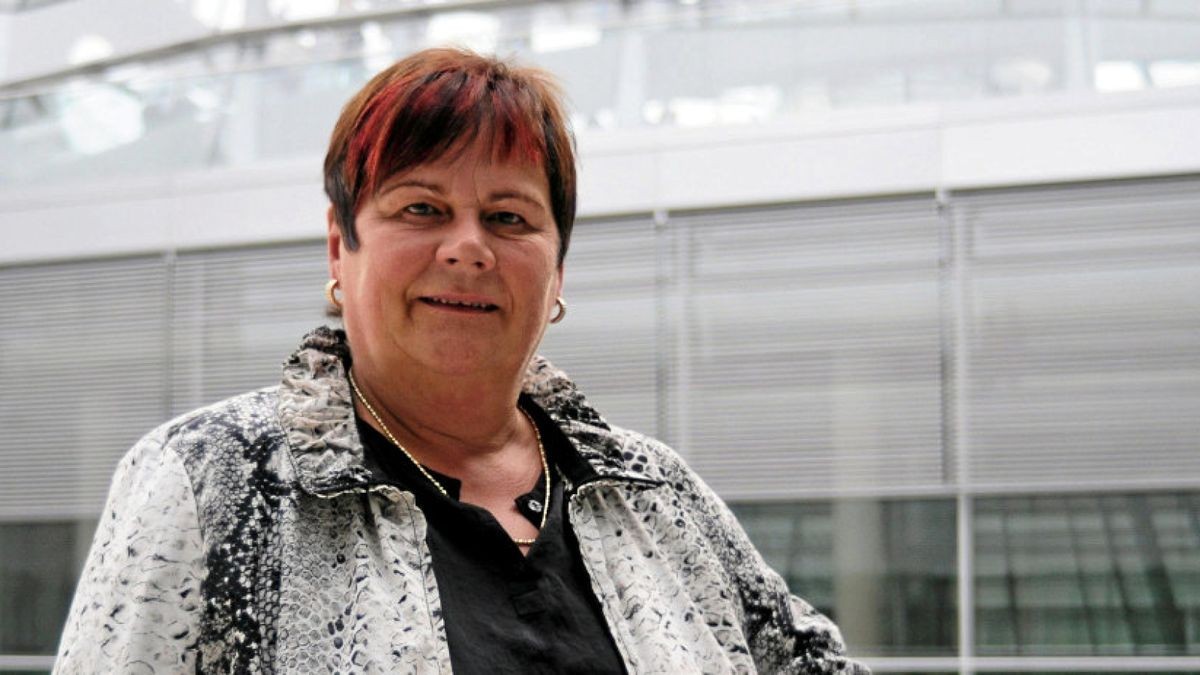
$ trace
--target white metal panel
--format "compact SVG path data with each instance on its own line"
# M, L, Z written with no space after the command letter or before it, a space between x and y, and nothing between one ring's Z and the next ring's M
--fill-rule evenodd
M710 142L697 147L664 149L659 154L659 206L665 208L709 208L717 206L818 199L854 195L865 181L873 185L872 194L890 194L932 190L938 183L941 171L940 132L934 123L928 121L913 128L889 128L877 133L814 135L779 135L758 138L756 142L724 143Z
M956 217L973 242L969 298L971 396L967 402L971 431L971 480L978 485L1026 487L1045 482L1077 481L1118 484L1133 481L1200 479L1200 298L1200 181L1196 178L961 195L956 202Z
M566 269L567 321L549 328L541 351L572 375L611 422L658 436L675 445L722 493L731 498L781 498L829 494L942 492L953 485L952 449L943 447L946 418L941 330L963 313L967 378L963 446L971 449L966 490L1057 489L1069 482L1151 485L1200 478L1195 439L1200 437L1200 293L1200 183L1195 178L981 192L949 197L954 221L964 236L965 304L961 312L945 302L945 277L939 285L939 222L931 195L702 213L579 222ZM186 252L172 256L4 268L2 352L4 448L1 503L12 517L92 514L102 496L114 461L136 437L173 414L278 380L280 364L304 332L323 320L324 246L316 240L294 245Z
M1193 131L1200 125L1200 108L1191 97L1174 96L1177 92L1167 91L1146 98L1158 101L1159 109L1107 110L1099 106L1089 111L1081 110L1067 119L1048 115L956 121L946 125L942 137L945 186L951 189L990 186L1093 180L1121 177L1147 176L1196 171L1200 160L1200 136Z
M685 314L686 355L677 367L686 370L685 387L676 394L686 400L682 447L693 467L728 499L784 497L832 491L900 489L944 484L939 323L939 229L932 196L695 215L672 221L686 245Z
M5 319L0 327L0 443L0 518L91 517L101 508L115 463L137 439L164 419L166 346L166 267L161 257L0 268L0 315Z
M175 264L171 313L171 409L176 414L250 390L279 383L283 361L298 346L304 334L323 322L333 322L324 316L325 302L323 288L328 276L323 240L283 246L196 252L180 254Z

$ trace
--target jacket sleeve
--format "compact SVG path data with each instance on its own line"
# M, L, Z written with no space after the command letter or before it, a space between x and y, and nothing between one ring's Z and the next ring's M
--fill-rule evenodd
M723 500L670 449L661 445L668 458L664 464L673 468L675 490L685 497L696 523L709 535L708 540L740 595L743 629L757 670L762 673L845 675L870 675L869 668L845 657L842 636L836 625L801 598L791 595L784 580L767 565Z
M178 455L164 444L161 430L143 439L125 456L115 473L109 495L78 585L61 639L54 674L138 672L173 673L196 672L195 646L203 607L199 590L204 573L203 548L192 484Z

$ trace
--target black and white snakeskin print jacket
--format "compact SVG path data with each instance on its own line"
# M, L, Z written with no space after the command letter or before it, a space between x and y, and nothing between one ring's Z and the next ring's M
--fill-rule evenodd
M141 439L120 464L62 636L55 673L449 673L451 669L438 591L424 534L425 522L411 494L377 481L364 465L343 365L344 333L323 327L310 334L285 365L282 385L242 395L174 419ZM552 416L599 475L574 489L569 505L570 520L614 640L630 673L866 673L864 668L844 658L838 629L803 601L789 595L782 580L766 566L723 503L670 449L645 436L608 426L564 375L541 358L532 360L523 387Z

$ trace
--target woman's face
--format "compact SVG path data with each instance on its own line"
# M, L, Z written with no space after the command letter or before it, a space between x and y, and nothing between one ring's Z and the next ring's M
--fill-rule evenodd
M562 270L557 261L559 238L551 210L547 178L542 167L493 159L489 144L476 143L459 153L431 161L390 177L375 196L366 201L356 216L359 249L348 251L330 211L328 243L331 275L340 281L344 321L357 368L386 376L418 365L450 376L480 373L518 377L540 341L562 286Z

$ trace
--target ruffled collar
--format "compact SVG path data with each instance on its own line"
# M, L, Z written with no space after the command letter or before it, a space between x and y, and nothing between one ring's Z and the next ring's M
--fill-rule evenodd
M300 346L284 364L278 411L301 488L313 494L328 496L342 492L367 489L380 481L365 465L363 448L356 429L351 394L344 365L348 361L349 350L344 331L323 325L306 335ZM623 437L613 431L564 373L541 356L534 356L525 372L522 388L558 425L600 477L645 481L652 480L642 472L631 469L622 458Z

